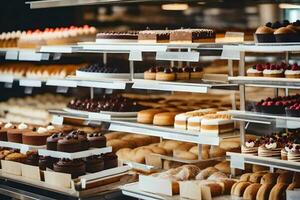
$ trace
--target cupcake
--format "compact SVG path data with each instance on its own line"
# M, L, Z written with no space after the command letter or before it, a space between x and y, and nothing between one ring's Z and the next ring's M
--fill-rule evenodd
M258 156L265 157L270 157L278 159L282 158L281 157L281 153L282 145L276 138L272 137L267 140L266 139L262 145L258 147Z
M300 68L296 62L295 64L294 64L290 66L287 66L289 67L285 70L284 74L286 78L300 78Z
M286 27L282 27L278 29L274 32L274 33L276 41L277 42L281 43L290 42L297 42L297 36L296 31L290 28Z
M202 68L201 68L197 66L198 67L194 67L191 72L190 74L190 78L193 79L199 79L200 80L202 78L203 72Z
M191 70L189 67L185 67L183 68L179 68L176 74L176 79L179 80L188 80L190 78L190 74Z
M270 43L275 42L274 30L271 26L273 25L270 22L266 24L266 25L258 27L255 33L255 36L258 43Z
M257 64L255 65L250 68L249 67L246 73L247 73L247 76L257 77L259 76L263 76L263 74L264 68L262 64Z
M257 141L253 140L250 140L246 141L244 145L241 146L241 152L244 154L257 155L258 153L259 142L256 140Z
M266 65L266 69L263 70L263 76L266 77L284 77L284 70L282 66L281 65L277 65L273 64L271 65Z

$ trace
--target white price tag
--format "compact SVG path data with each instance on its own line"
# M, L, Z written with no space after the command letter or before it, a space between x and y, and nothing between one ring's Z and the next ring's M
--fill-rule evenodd
M32 94L33 88L31 87L25 87L24 93L27 94Z
M26 61L34 61L49 60L49 58L50 54L48 53L37 53L33 50L23 50L25 51L20 51L19 54L19 60Z
M6 82L4 85L5 88L12 88L13 84L14 83Z
M225 45L224 44L223 49L221 56L221 59L239 60L240 60L240 51L236 49L235 50L233 45Z
M42 85L42 81L40 80L35 80L25 79L21 79L19 83L20 86L36 87L41 87Z
M88 119L91 120L111 120L111 116L107 114L97 113L93 113L91 111L88 115Z
M132 50L131 52L130 50L129 59L131 61L142 61L143 60L142 57L142 52L137 50Z
M10 50L6 52L5 59L8 60L18 60L18 58L19 52L16 50Z
M181 61L194 62L198 62L200 57L200 53L198 52L162 52L160 51L156 53L156 60L160 60L175 61Z
M244 157L239 156L235 156L231 155L230 163L230 167L232 168L245 170L245 168Z
M9 75L0 75L0 82L12 83L13 81L13 76Z
M67 93L68 91L68 87L64 87L61 86L57 87L56 92L59 93Z
M64 118L60 116L56 115L53 115L52 120L52 124L57 125L62 125L64 120Z

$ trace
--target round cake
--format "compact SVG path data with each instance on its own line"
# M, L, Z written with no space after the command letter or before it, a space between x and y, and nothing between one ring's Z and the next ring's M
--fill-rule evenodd
M94 155L96 156L91 156L86 158L86 172L91 173L99 172L100 171L104 170L104 161L102 157L100 156L98 156Z
M100 133L91 133L93 134L89 134L87 137L87 138L89 142L90 147L95 148L101 148L106 147L106 138Z
M80 159L71 160L63 158L64 159L60 159L57 163L54 163L53 168L54 171L57 172L66 173L71 174L72 179L76 178L85 174L86 172L86 167L84 161Z
M57 147L57 151L68 152L70 153L75 152L81 151L81 146L80 142L78 138L78 136L74 136L68 135L62 139L58 140Z

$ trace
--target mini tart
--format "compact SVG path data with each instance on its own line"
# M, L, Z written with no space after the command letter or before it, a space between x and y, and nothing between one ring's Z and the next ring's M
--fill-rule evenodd
M262 43L271 43L276 41L274 34L274 29L271 28L266 26L262 26L258 27L255 33L256 38L257 42Z
M274 33L276 40L276 42L284 43L287 42L295 42L297 41L296 37L297 37L296 31L293 30L293 29L285 27L280 27L282 28L277 29Z
M156 78L156 70L153 68L149 69L149 70L144 72L144 79L147 80L155 80Z
M263 76L266 77L284 77L284 70L282 69L278 69L280 70L276 69L272 70L273 69L265 69L263 72Z
M190 79L202 79L203 73L203 72L200 67L194 67L191 72L190 75Z
M176 79L179 80L189 80L190 78L190 73L187 68L179 68L177 72L176 73Z
M175 73L171 72L172 73L158 72L157 71L155 79L159 81L171 81L175 80Z
M300 70L285 70L284 74L286 78L300 78Z
M264 76L263 75L263 71L259 71L259 70L253 68L249 68L246 73L247 73L247 76L256 77Z

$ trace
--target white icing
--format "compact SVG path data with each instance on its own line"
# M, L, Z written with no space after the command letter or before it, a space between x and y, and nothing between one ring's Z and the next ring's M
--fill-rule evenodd
M262 72L265 74L279 74L283 73L283 69L277 70L278 69L274 70L266 69Z
M37 133L42 134L42 133L46 133L48 131L47 128L41 127L39 127L37 131Z
M271 143L269 144L265 144L265 147L268 149L276 149L277 147L277 143Z
M201 123L204 125L215 125L228 124L233 123L233 120L225 119L204 119L206 118L202 119Z
M247 73L261 73L263 72L256 69L250 68L247 70Z
M300 70L287 70L286 69L285 74L290 75L300 74Z
M6 123L4 127L5 128L10 128L14 125L10 123Z
M20 130L28 128L28 125L24 124L26 123L22 123L18 125L18 129L20 129Z
M186 121L189 117L189 115L185 113L181 113L183 114L179 114L175 116L175 121Z
M247 142L246 141L245 146L249 148L253 148L255 146L255 142L253 141L249 142Z
M291 149L288 147L286 147L284 148L286 152L291 152Z
M55 127L51 125L50 125L49 126L48 125L46 129L48 130L52 130L56 128Z

